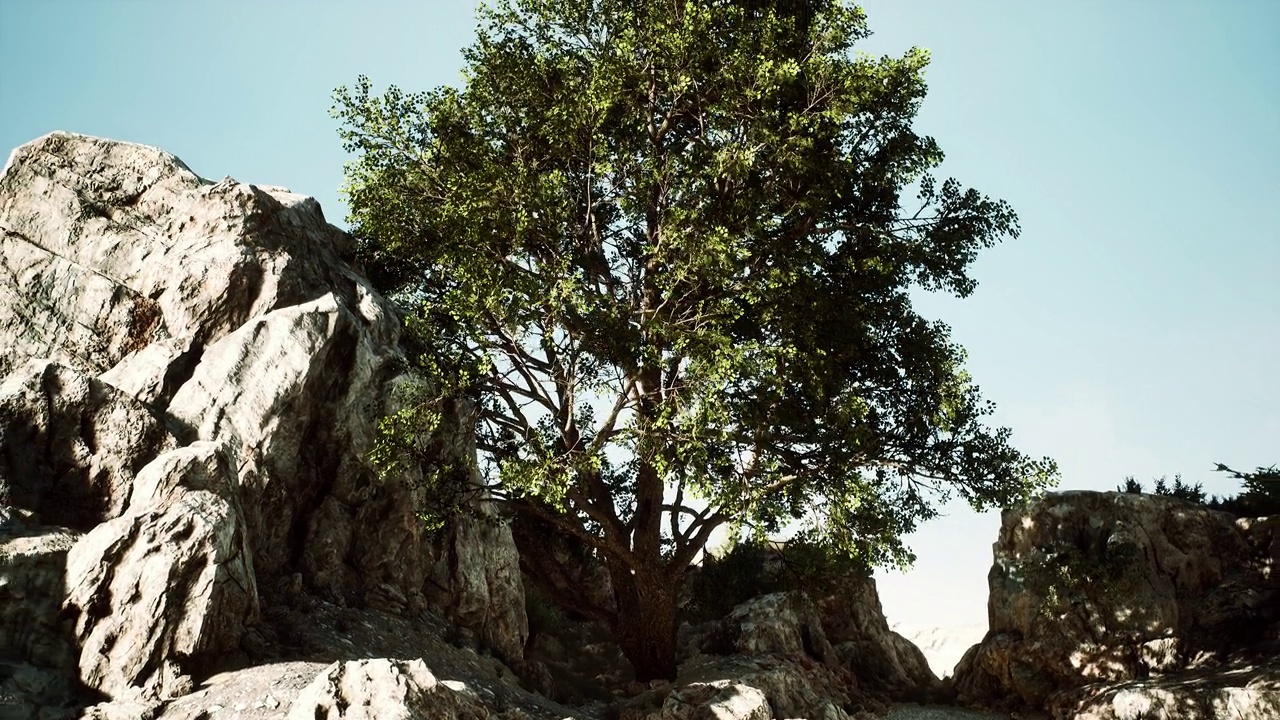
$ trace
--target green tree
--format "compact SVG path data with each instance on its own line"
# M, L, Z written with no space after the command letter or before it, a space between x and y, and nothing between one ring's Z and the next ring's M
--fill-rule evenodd
M478 449L486 489L515 516L575 545L608 569L613 602L594 601L552 561L529 566L560 602L609 622L640 680L674 676L678 584L716 529L729 523L769 532L798 520L839 550L877 564L910 562L900 538L957 493L978 508L1014 503L1051 482L1053 462L1030 460L1008 444L1009 430L984 427L991 406L982 400L945 325L918 317L909 299L913 287L968 296L976 282L966 273L977 252L1018 231L1010 206L927 173L944 158L936 142L910 128L925 92L923 50L879 59L853 54L854 44L868 35L863 12L834 0L734 2L603 0L508 0L481 10L477 41L467 49L464 86L375 95L367 78L337 92L334 112L354 161L347 167L351 220L367 271L412 311L428 366L462 374L478 403Z

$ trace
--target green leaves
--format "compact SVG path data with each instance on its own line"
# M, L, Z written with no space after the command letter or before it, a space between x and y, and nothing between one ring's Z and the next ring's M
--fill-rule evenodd
M967 271L979 250L1019 231L1013 209L949 179L938 184L929 173L943 160L937 144L911 127L925 93L925 51L874 59L852 51L868 32L862 11L837 2L681 3L610 0L506 0L485 8L462 87L375 95L366 77L334 96L344 144L356 157L347 170L352 225L365 268L409 311L422 352L438 377L466 376L456 387L479 398L482 475L514 509L535 498L559 513L557 525L613 561L636 567L665 563L676 577L716 526L731 520L770 530L802 518L836 547L878 562L905 562L910 555L898 540L954 493L978 507L1010 503L1049 484L1056 470L1049 460L1032 461L1008 445L1009 432L982 425L990 410L963 369L963 354L943 324L926 322L912 310L908 292L915 286L967 296L977 285ZM392 416L388 436L406 435L409 422Z

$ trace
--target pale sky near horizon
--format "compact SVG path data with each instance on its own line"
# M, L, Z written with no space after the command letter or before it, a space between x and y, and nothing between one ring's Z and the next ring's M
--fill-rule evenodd
M1083 0L1070 4L1011 0L864 2L874 36L861 47L879 56L921 46L931 51L930 90L916 127L937 139L948 156L940 174L1011 202L1021 218L1022 236L981 254L973 271L981 285L963 301L919 295L916 308L926 317L945 320L970 354L969 369L1022 450L1058 460L1064 489L1113 489L1128 474L1145 481L1178 473L1218 494L1237 487L1211 470L1216 461L1247 469L1280 462L1280 11L1276 0ZM344 157L329 111L332 89L367 73L379 89L394 83L412 91L459 82L460 50L473 37L475 0L422 2L77 0L0 0L0 154L56 128L145 143L173 152L202 176L285 186L318 197L329 219L341 224L346 212L338 195ZM953 507L910 539L920 559L910 573L880 573L882 602L891 621L920 626L985 622L986 575L999 518Z

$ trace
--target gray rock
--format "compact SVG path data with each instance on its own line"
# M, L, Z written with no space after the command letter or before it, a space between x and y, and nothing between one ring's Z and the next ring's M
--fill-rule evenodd
M87 685L118 699L140 689L146 698L169 699L191 691L191 672L203 669L201 665L238 646L246 624L258 613L257 589L240 506L235 493L235 460L224 446L201 441L156 459L138 475L130 513L96 527L81 539L69 553L66 607L76 614L76 635L81 647L80 678Z
M518 561L509 531L502 523L456 524L443 541L427 537L417 515L425 503L421 467L380 477L368 460L382 415L396 407L396 389L424 382L410 372L400 342L400 315L346 263L351 239L327 223L316 201L279 188L203 180L174 157L156 148L56 132L16 149L0 177L0 379L13 372L0 395L0 500L89 533L73 553L68 608L77 613L83 678L122 697L126 687L166 695L181 689L190 666L233 645L257 600L251 584L273 589L298 576L300 589L339 602L413 613L422 611L428 590L440 586L436 605L505 657L518 658L527 633ZM446 415L436 462L464 467L475 462L467 412ZM215 472L191 457L165 453L199 442L212 443L230 465ZM148 638L134 647L111 637Z
M763 692L750 686L725 680L706 683L692 683L672 692L664 701L661 711L650 715L650 720L771 720L773 713Z
M485 720L491 715L478 698L459 683L453 687L438 680L421 660L407 661L380 659L335 663L325 669L295 698L287 717L291 720Z
M0 385L0 485L0 502L36 511L44 523L86 530L101 522L119 516L127 506L133 477L150 459L176 446L173 436L149 408L131 396L75 368L35 358L17 367Z
M66 578L67 553L79 538L79 533L65 528L30 525L31 516L11 508L3 508L0 512L6 519L0 526L0 613L0 659L16 661L70 675L76 665L77 648L59 618L60 602Z
M1267 523L1252 523L1258 536L1248 536L1232 516L1173 498L1161 496L1077 491L1052 494L1005 513L990 574L990 632L957 666L955 685L963 700L999 706L1011 699L1031 707L1055 706L1065 712L1082 687L1103 688L1178 672L1190 666L1196 657L1210 665L1273 636L1280 611L1280 587L1271 577L1263 547L1270 553L1270 538L1260 537ZM1274 652L1261 652L1274 664Z
M1238 720L1272 720L1280 716L1280 667L1258 668L1244 666L1232 668L1226 672L1185 671L1152 680L1125 683L1107 688L1092 694L1075 709L1073 720L1217 720L1223 718Z

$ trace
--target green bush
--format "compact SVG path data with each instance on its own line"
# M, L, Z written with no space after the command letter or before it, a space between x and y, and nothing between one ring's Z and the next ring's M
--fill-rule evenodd
M802 590L817 598L837 590L841 580L852 576L865 577L871 573L869 567L859 559L840 552L830 545L805 536L799 536L783 543L754 538L741 540L719 557L708 555L690 577L690 593L684 609L687 619L696 622L722 617L732 611L734 607L754 597L775 592Z

